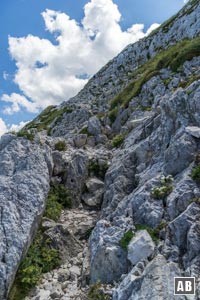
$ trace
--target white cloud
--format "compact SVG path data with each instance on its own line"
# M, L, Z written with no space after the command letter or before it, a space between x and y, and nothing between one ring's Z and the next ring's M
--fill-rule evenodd
M16 124L8 125L8 131L13 131L17 132L21 129L28 123L31 121L25 122L22 121L18 124Z
M18 124L6 125L6 124L2 118L0 118L0 137L7 132L11 131L15 131L16 132L23 128L29 121L28 122L24 122L22 121Z
M161 24L155 23L153 24L152 24L149 28L146 33L146 35L149 35L153 30L157 29L160 25Z
M6 131L7 133L7 127L4 121L0 118L0 136L4 134Z
M3 79L6 80L9 78L9 74L5 71L3 73Z
M12 114L20 111L21 107L25 108L28 111L34 113L38 112L37 106L36 103L30 101L24 96L20 95L16 93L12 93L11 95L3 94L2 97L2 101L6 102L11 103L11 105L6 107L3 111L5 114L12 115Z
M52 104L57 104L75 95L86 83L88 79L83 79L81 75L86 74L91 76L110 59L120 52L127 44L134 42L145 36L143 24L135 24L125 31L122 31L119 23L121 15L117 6L110 0L92 0L84 6L84 17L80 24L73 20L66 14L47 9L42 15L47 30L55 36L55 44L46 39L42 39L36 36L29 35L21 38L9 37L9 50L12 57L16 62L17 70L14 81L18 85L24 96L15 94L7 95L3 95L2 100L12 104L5 108L4 112L10 114L17 112L22 107L28 111L33 112ZM153 24L147 32L148 33L157 26L159 24Z

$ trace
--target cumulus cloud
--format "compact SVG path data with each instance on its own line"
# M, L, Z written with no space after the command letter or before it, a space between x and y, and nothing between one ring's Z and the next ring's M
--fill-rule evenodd
M23 128L28 122L23 122L22 120L19 124L15 124L7 125L6 124L2 118L0 118L0 137L7 132L11 131L15 131L16 132Z
M0 118L0 136L4 134L6 131L7 133L7 127L4 121Z
M21 129L28 123L30 122L28 121L29 122L24 122L22 121L18 124L16 124L8 125L7 130L9 131L13 131L17 132Z
M2 97L2 101L10 103L10 106L7 106L3 111L5 114L12 115L12 114L20 111L21 107L25 108L28 111L34 113L38 112L37 104L34 102L29 101L25 96L17 94L18 93L12 93L11 95L3 94Z
M19 87L23 95L12 94L10 95L3 95L2 100L12 105L4 108L4 113L11 114L19 111L22 107L31 112L35 112L40 109L52 104L57 104L75 95L87 82L87 78L94 74L101 67L123 49L127 44L135 42L160 25L154 23L147 31L147 33L144 32L144 25L140 24L134 24L124 32L121 28L120 23L121 15L117 6L112 0L92 0L84 6L84 17L80 25L64 13L48 9L42 13L46 28L54 37L54 43L49 40L30 35L21 38L9 37L9 49L11 56L16 62L17 69L14 80Z

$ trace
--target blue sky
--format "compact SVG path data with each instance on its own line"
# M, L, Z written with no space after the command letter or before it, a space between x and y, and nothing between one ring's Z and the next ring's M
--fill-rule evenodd
M184 0L112 0L29 0L0 0L0 18L1 22L0 31L0 135L8 129L18 129L13 124L29 121L48 105L53 104L58 104L77 93L84 85L89 77L125 47L128 43L133 42L144 36L146 32L154 24L161 23L174 14L184 5Z

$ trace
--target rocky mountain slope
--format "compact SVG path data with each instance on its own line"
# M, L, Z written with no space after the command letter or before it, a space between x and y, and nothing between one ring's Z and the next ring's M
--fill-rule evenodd
M200 129L200 3L196 0L191 0L178 14L166 22L148 37L126 48L95 75L78 95L58 107L49 107L17 134L5 134L0 141L0 189L1 193L0 236L0 300L31 299L37 300L58 299L64 300L75 299L151 300L171 299L200 299ZM196 296L174 296L173 289L174 276L196 276Z

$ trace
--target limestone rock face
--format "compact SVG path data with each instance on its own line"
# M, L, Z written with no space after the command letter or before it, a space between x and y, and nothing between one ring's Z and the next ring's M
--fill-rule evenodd
M80 93L57 107L57 117L48 116L49 124L43 124L44 118L39 118L24 129L36 134L32 142L13 134L4 135L0 141L0 288L0 300L5 300L7 293L11 286L21 259L25 253L38 226L40 218L44 210L50 181L54 183L60 183L68 189L73 203L73 210L62 212L59 224L45 223L47 234L66 260L60 268L47 275L44 282L36 288L36 293L32 298L30 294L27 299L38 300L46 299L67 300L83 296L81 283L86 293L89 283L101 282L109 287L109 297L115 300L175 300L173 293L173 276L193 276L200 279L200 154L200 58L199 53L200 15L200 1L190 0L180 12L150 35L126 48L91 78ZM174 51L171 47L179 42L190 44L192 51L179 60L181 52L176 51L174 58L177 65L166 66L167 57L160 60L161 54L167 49ZM57 141L65 142L65 149L55 150ZM200 296L200 283L197 279L197 292ZM189 298L180 295L180 300ZM124 92L122 96L116 98L120 92Z
M91 266L90 274L91 282L94 283L98 281L98 280L105 283L111 283L115 280L118 280L121 274L126 273L128 269L128 263L127 258L126 251L122 249L119 245L119 241L123 234L123 228L121 231L116 228L110 227L109 223L105 221L101 221L97 223L97 224L94 230L90 239L91 248L90 249L91 253L91 257L90 268Z
M171 262L167 263L166 259L162 255L158 255L147 265L144 271L139 268L140 266L134 267L128 275L122 282L117 289L113 293L113 300L128 300L143 299L147 300L158 299L170 299L174 300L177 299L177 296L174 295L174 285L173 281L175 276L180 276L181 274L177 264ZM178 296L178 300L186 299L185 296ZM140 270L138 273L138 269Z
M152 255L154 250L155 246L151 238L151 237L146 230L140 230L142 231L138 231L134 237L133 237L128 246L128 258L129 260L132 264L133 265L137 264L138 262L147 258Z
M88 132L92 135L96 136L101 133L101 124L98 118L97 117L93 117L89 119L88 124Z
M41 147L22 138L10 139L0 153L0 192L1 196L0 207L1 212L0 217L0 299L4 299L10 288L14 279L17 269L22 258L31 242L33 235L36 231L45 206L45 201L49 187L49 182L53 167L50 148L46 146ZM2 139L4 144L5 138Z
M197 138L200 138L200 128L199 127L191 126L187 126L189 127L185 127L187 128L185 129L187 133L188 133Z

